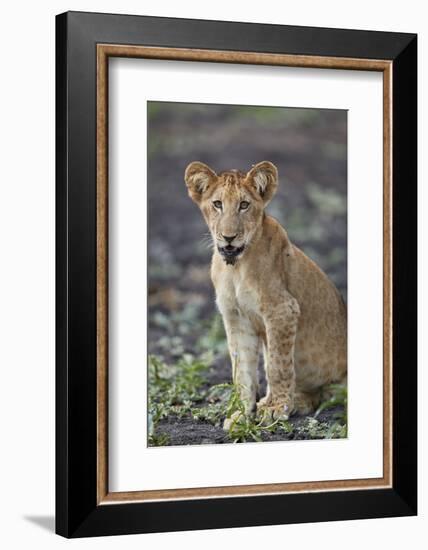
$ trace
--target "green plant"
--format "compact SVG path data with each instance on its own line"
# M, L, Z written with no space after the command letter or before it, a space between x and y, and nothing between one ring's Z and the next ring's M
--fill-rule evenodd
M239 387L235 384L231 389L229 400L226 409L226 418L231 420L228 430L230 439L235 443L251 441L262 441L264 434L272 433L281 430L289 434L292 430L291 424L287 421L277 419L267 424L264 419L251 415L245 414L245 407L239 395Z
M338 407L338 410L334 412L333 418L335 418L336 422L330 426L326 438L342 438L347 437L347 422L348 424L347 411L348 404L347 401L347 386L340 384L332 384L325 389L327 397L319 406L314 416L315 420L319 416L322 411L329 409Z
M208 353L196 358L186 353L175 365L168 365L160 358L153 355L149 356L148 367L148 401L149 423L149 445L163 445L167 443L166 439L160 437L157 430L159 422L170 415L181 417L191 413L193 407L204 399L207 392L201 389L205 381L203 374L210 364L210 357Z
M163 433L152 433L154 434L149 434L148 441L149 446L166 446L169 442L169 437L167 434Z
M328 396L319 406L314 416L316 418L324 410L333 408L339 406L344 409L337 412L338 418L345 422L347 421L347 389L346 385L338 384L332 384L325 388L324 393Z

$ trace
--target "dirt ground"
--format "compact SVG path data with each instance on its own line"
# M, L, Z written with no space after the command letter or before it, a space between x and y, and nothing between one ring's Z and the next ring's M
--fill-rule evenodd
M223 332L218 322L209 270L211 253L207 229L200 213L188 197L183 179L184 170L188 163L195 160L203 161L217 171L234 168L245 171L260 160L270 160L278 167L280 178L279 189L268 210L287 230L292 241L320 265L337 286L346 300L347 294L347 117L345 111L180 104L150 102L148 109L148 163L149 313L148 344L149 354L158 358L168 365L174 365L185 355L197 356L212 350L215 356L204 372L204 383L200 389L202 396L211 386L231 382L231 370L227 356ZM156 434L165 436L160 444L175 445L231 442L219 424L195 419L191 413L178 416L171 411L160 416L156 424ZM262 440L304 439L321 436L319 430L311 430L307 418L291 417L288 431L278 430L260 435ZM326 429L334 424L341 406L321 411L316 421ZM260 368L260 391L263 396L264 376ZM203 399L197 406L204 406Z

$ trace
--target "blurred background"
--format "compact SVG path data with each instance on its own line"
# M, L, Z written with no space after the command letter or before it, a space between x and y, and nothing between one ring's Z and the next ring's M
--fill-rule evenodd
M269 160L277 166L279 173L279 189L267 210L287 229L290 239L318 264L335 283L346 300L347 288L347 112L342 110L298 109L294 108L148 102L148 177L149 353L173 364L186 353L197 354L200 350L225 346L224 335L214 302L215 297L209 274L211 251L207 227L198 208L188 197L183 175L187 164L195 160L204 162L217 172L229 169L249 170L252 165L263 160ZM230 380L228 359L218 361L210 376L211 384Z

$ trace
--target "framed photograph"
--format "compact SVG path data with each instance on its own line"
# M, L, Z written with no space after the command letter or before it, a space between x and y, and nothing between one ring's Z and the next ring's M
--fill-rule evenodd
M410 34L70 12L56 16L57 337L56 405L56 531L64 537L74 537L415 515L417 510L416 267L417 36Z

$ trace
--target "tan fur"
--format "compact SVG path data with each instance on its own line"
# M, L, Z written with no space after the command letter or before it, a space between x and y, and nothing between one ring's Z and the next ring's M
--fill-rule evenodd
M263 350L268 389L265 397L257 403L257 410L264 415L275 418L287 418L294 411L308 413L318 406L324 386L334 382L345 382L347 369L347 332L346 307L337 289L318 266L290 241L287 233L275 219L265 214L264 209L275 193L278 182L277 168L271 163L266 161L256 165L246 174L234 170L217 174L201 162L193 162L186 168L185 179L190 196L199 206L211 232L215 247L212 259L211 276L216 292L218 307L223 317L233 369L233 380L238 386L248 415L256 411L258 354ZM231 245L238 255L229 258L221 254L232 236Z

